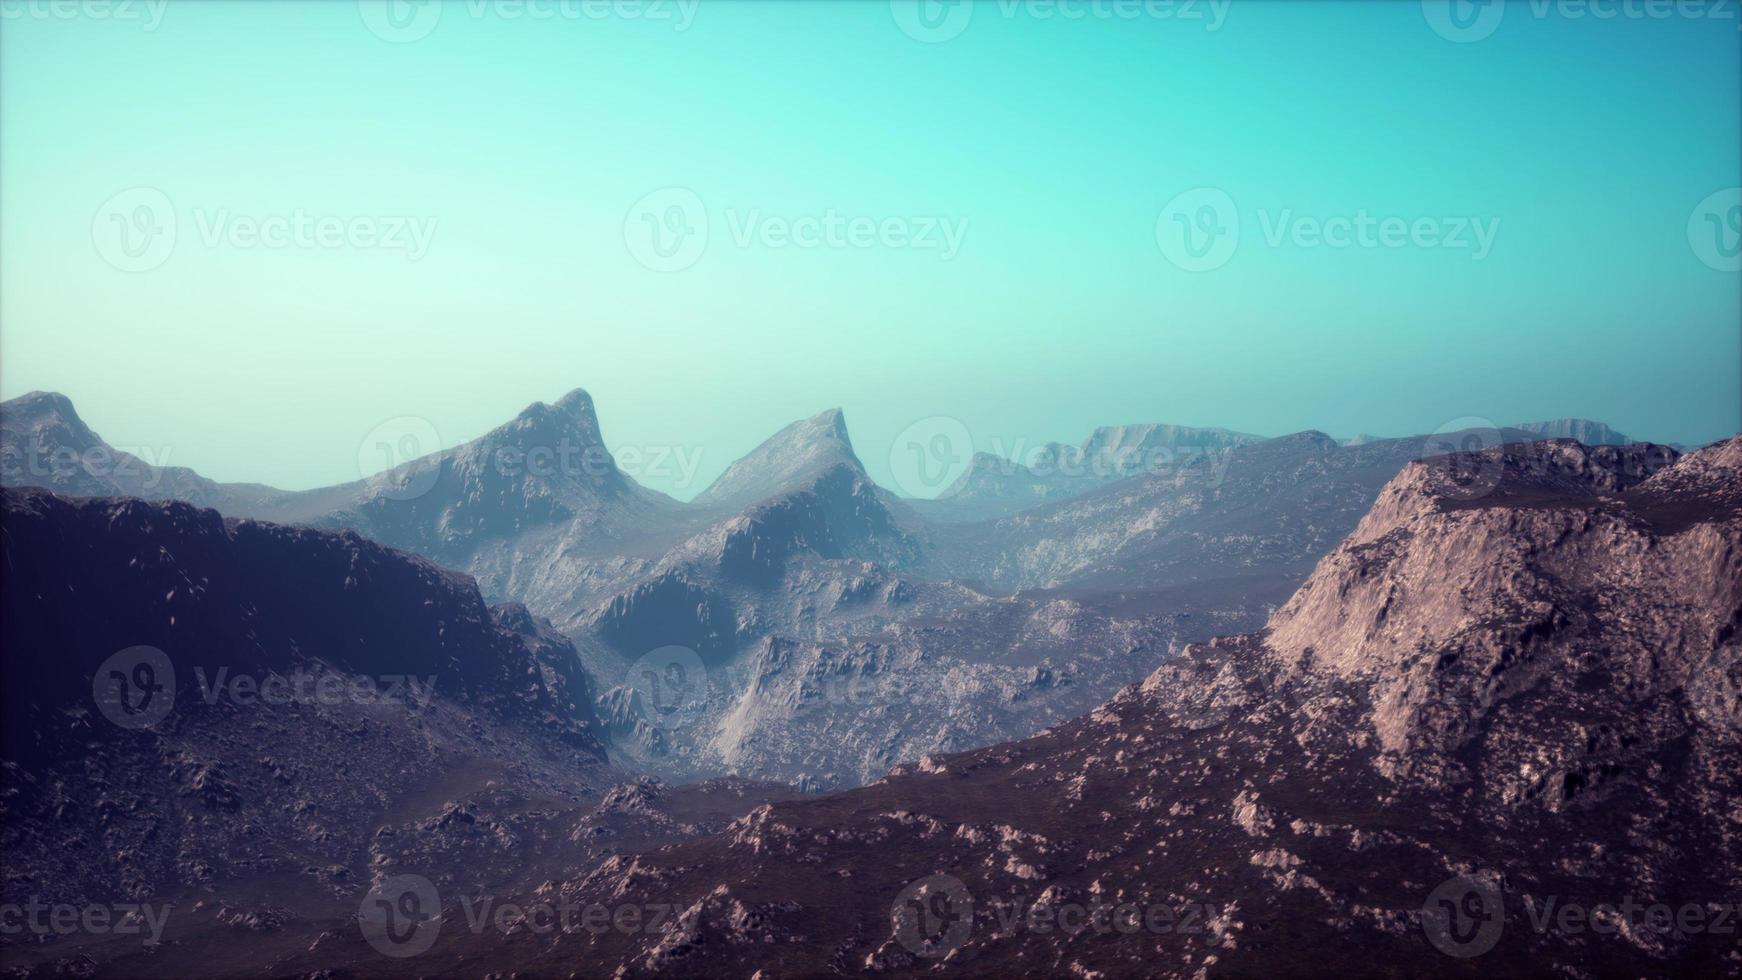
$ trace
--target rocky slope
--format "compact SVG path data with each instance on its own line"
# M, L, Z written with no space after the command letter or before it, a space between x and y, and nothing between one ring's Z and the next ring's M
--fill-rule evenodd
M1095 711L1030 739L921 761L859 790L761 808L717 834L607 863L544 893L570 903L658 904L678 911L662 927L557 937L530 929L503 936L448 929L427 955L377 964L382 972L440 972L463 960L473 968L663 976L957 973L1014 976L1715 976L1742 973L1737 919L1742 870L1742 438L1678 458L1650 447L1598 449L1557 441L1408 465L1264 631L1194 647Z
M568 640L519 605L488 607L471 579L356 535L235 520L186 504L103 498L67 499L42 490L0 490L0 846L6 855L0 907L42 905L169 918L161 946L106 930L39 928L10 916L0 940L0 967L78 974L119 957L113 972L153 976L252 971L290 947L305 949L323 930L309 926L355 909L373 882L407 861L439 863L478 887L523 881L545 859L579 869L622 848L675 840L790 792L740 782L716 802L728 811L699 821L692 790L625 815L594 811L627 776L609 765L593 687Z

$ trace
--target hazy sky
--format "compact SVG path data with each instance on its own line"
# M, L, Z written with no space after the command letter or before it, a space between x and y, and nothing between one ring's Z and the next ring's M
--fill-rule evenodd
M1699 443L1742 429L1742 282L1736 252L1742 223L1742 36L1733 5L1717 17L1649 17L1638 2L1445 9L1408 3L989 2L977 6L796 3L458 2L443 6L190 0L72 5L0 0L0 396L59 389L106 439L218 477L301 488L358 477L358 447L383 420L415 415L452 445L577 386L591 390L612 448L675 447L702 460L694 481L642 474L684 498L782 424L839 405L872 475L887 479L898 432L932 415L961 420L981 450L1080 438L1096 425L1154 420L1271 433L1427 432L1459 418L1597 417L1636 437Z

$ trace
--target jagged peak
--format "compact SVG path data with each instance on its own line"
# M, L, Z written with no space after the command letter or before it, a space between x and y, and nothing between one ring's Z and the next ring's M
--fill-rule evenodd
M837 407L828 409L808 418L789 425L769 441L780 439L784 434L790 442L805 440L830 441L838 442L851 453L851 442L846 426L843 410Z
M484 437L487 441L507 440L517 443L525 442L529 436L534 439L547 441L568 440L585 447L603 445L603 440L592 397L585 389L576 388L553 403L535 402L525 408L512 420Z
M714 506L746 504L803 486L827 470L844 466L862 476L863 468L853 450L841 409L833 408L785 426L732 465L695 499L697 503Z
M583 388L575 388L554 403L552 407L559 411L572 416L579 415L590 418L594 416L595 410L594 400L588 391Z

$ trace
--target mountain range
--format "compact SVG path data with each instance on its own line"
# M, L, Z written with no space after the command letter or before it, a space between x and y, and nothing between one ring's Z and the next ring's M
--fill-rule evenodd
M693 585L687 600L654 583L638 600L670 616L621 609L568 638L523 605L488 606L473 579L345 529L278 525L185 504L7 488L0 497L6 727L0 786L10 901L163 903L161 942L82 934L0 947L9 966L33 973L430 975L805 976L832 973L1237 976L1316 972L1392 975L1716 976L1742 971L1732 926L1742 874L1742 643L1742 437L1684 455L1666 447L1537 440L1409 460L1403 447L1305 434L1232 448L1224 466L1099 488L1074 499L988 523L925 523L840 460L798 470L798 487L696 530L646 566L643 582ZM965 683L953 672L979 654L988 668L1024 670L1011 710L960 752L921 751L915 738L862 787L821 795L733 776L680 785L645 776L637 752L712 761L691 737L732 730L757 767L842 744L883 744L864 729L920 724L892 708ZM692 648L730 701L718 724L610 714L657 689L601 684L582 650L633 626L742 622L802 597L812 603L750 641ZM1021 549L1096 516L1121 530L1101 553L1131 570L1123 591L1069 599L1117 583L1071 561L1011 567L1067 584L1010 593L930 577L942 554L966 564ZM1247 632L1187 643L1169 617L1188 565L1215 560L1203 593L1264 574L1335 533L1298 583ZM1147 664L1078 711L1095 651L1120 645L1083 625L1116 621L1169 637L1105 673ZM788 631L849 628L824 598L891 618L876 642L801 641ZM1001 620L1049 607L1056 654L1018 665L1023 630ZM541 909L603 909L610 926L551 929ZM422 910L409 933L370 917L375 908ZM272 676L314 678L282 700L263 697ZM676 610L724 595L734 604L686 621ZM1046 721L1014 707L1051 696L1061 715ZM157 686L173 706L158 718L138 698ZM907 601L858 583L909 582ZM257 680L209 691L219 670ZM827 681L869 681L832 696ZM1025 738L983 737L1032 724ZM902 620L904 601L933 609Z
M1271 439L1226 430L1144 425L1099 428L1078 446L1046 445L1025 466L979 458L953 490L934 502L903 499L874 484L859 461L838 410L785 427L732 466L687 504L638 485L610 457L589 395L579 389L550 404L536 403L485 436L348 484L302 492L210 482L187 470L159 469L105 446L62 396L37 392L0 405L6 484L33 484L73 496L114 495L185 500L233 517L351 531L472 576L489 601L521 603L567 637L594 685L608 753L628 769L679 781L731 775L821 789L861 785L907 759L1025 736L1090 709L1183 644L1259 626L1360 518L1384 484L1412 459L1464 445L1533 439L1537 430L1618 436L1601 424L1567 422L1345 445L1314 431ZM698 683L685 690L683 709L654 717L637 681L649 656L671 646L688 651Z

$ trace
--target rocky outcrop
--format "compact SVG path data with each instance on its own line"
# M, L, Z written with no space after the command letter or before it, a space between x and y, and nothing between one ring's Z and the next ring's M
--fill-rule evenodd
M1742 661L1742 438L1678 458L1654 447L1598 448L1557 441L1411 465L1386 486L1372 512L1260 633L1193 646L1095 711L1018 742L923 759L857 791L760 808L721 832L560 884L567 901L665 899L686 916L662 934L602 936L582 952L529 941L507 944L484 957L495 968L545 971L615 969L622 975L810 975L851 970L913 975L941 968L988 975L1237 976L1295 973L1418 975L1709 976L1742 971L1734 929L1742 867L1742 714L1738 714Z

